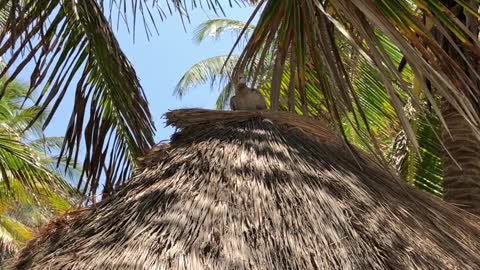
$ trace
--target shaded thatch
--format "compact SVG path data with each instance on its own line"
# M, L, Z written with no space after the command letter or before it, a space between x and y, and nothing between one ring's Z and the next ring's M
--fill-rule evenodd
M181 110L167 113L168 122L179 128L169 146L159 147L158 155L149 155L137 176L109 199L96 208L84 212L68 221L51 226L22 252L16 263L16 269L374 269L480 269L480 219L428 195L407 187L359 154L354 160L351 152L319 122L281 113L257 112L224 112L200 110Z

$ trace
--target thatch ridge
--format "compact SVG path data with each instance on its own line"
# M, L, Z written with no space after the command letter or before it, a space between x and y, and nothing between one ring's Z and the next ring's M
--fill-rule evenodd
M259 111L255 112L247 111L223 111L199 109L180 109L166 113L167 124L180 129L195 127L209 128L213 126L225 126L231 124L236 124L249 121L256 119L264 120L273 122L278 126L284 126L288 129L295 129L313 137L326 143L333 144L341 142L338 136L328 127L328 123L321 120L297 116L290 113L284 112Z
M168 147L161 147L157 157L150 155L147 165L138 169L138 175L117 193L94 209L89 210L76 220L62 223L59 228L42 235L20 254L15 269L480 269L480 219L424 193L405 186L361 154L354 159L351 152L336 135L318 121L281 113L261 112L222 112L203 110L180 110L167 113L168 123L179 128Z

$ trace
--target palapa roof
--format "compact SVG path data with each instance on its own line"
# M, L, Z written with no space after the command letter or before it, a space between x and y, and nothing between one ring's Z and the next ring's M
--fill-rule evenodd
M145 166L118 192L98 206L52 224L23 250L16 263L16 269L287 269L480 269L480 219L424 193L408 187L361 154L349 150L323 123L283 113L261 112L226 112L202 110L179 110L167 113L168 123L178 128L169 145L158 147L145 158Z

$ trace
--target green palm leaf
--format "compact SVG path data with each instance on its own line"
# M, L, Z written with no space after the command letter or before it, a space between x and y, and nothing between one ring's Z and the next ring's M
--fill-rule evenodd
M177 84L174 94L181 98L191 89L199 85L209 82L212 90L217 82L221 89L216 104L217 109L226 109L229 105L229 101L235 91L229 81L231 75L238 60L237 56L230 55L228 56L218 56L203 60L190 67ZM243 36L247 38L255 28L251 25L247 26L244 22L228 19L213 19L205 22L199 25L194 33L194 41L201 44L207 37L211 37L218 39L229 31L238 37ZM269 76L265 73L258 77L259 84L265 83L265 78ZM261 71L265 71L270 67L266 66Z
M231 56L218 56L206 59L199 62L190 67L177 84L174 94L181 98L190 90L197 86L209 82L212 89L217 82L223 89L217 101L217 108L224 108L230 97L231 87L226 84L230 77L237 62L238 57L230 55ZM244 22L228 19L211 19L199 25L194 32L194 41L198 43L202 42L208 37L212 37L216 39L228 32L233 33L236 37L240 37L243 33L244 37L248 37L255 27L251 25L247 27Z
M441 157L443 149L438 136L440 133L440 124L434 115L431 116L427 116L428 119L422 118L417 124L417 138L421 146L420 155L414 155L414 159L409 160L411 163L409 175L411 175L409 180L417 187L421 189L441 197L443 193L443 178L442 161Z
M391 153L391 158L392 164L406 182L420 189L441 197L443 193L443 185L442 156L443 149L439 137L441 124L433 112L425 116L414 116L417 139L419 141L420 149L419 153L408 150L408 143L403 131L400 131L393 143Z
M371 150L374 146L365 138L369 136L369 131L376 139L382 152L395 166L406 181L420 188L437 195L441 194L441 178L439 162L438 142L428 123L436 123L437 129L439 122L425 121L419 120L416 126L416 137L419 143L420 151L420 156L410 149L404 133L401 129L395 110L385 89L380 75L371 61L362 54L355 51L353 47L341 36L337 36L335 43L338 48L342 60L350 77L353 90L358 99L358 106L362 108L370 129L362 122L355 124L352 112L341 117L342 127L349 142L358 147L367 151ZM305 86L304 101L307 105L307 114L312 117L328 118L328 107L325 96L329 92L323 92L321 82L315 75L312 69L307 69L305 79ZM293 111L302 115L304 110L298 84L291 84L291 74L293 65L290 61L286 62L280 85L279 109ZM388 55L396 66L401 62L403 55L385 36L377 33L378 38ZM202 61L203 74L208 74L212 70L216 71L214 76L203 76L197 83L213 82L216 77L221 75L218 63L226 60L222 58L217 61ZM217 109L225 109L232 94L231 84L227 84L220 93L217 102ZM414 76L411 69L408 65L402 74L405 84L412 88ZM271 85L268 79L258 83L262 94L269 98ZM400 89L398 85L394 85L396 92L404 103L408 98ZM272 75L265 69L261 76L267 78ZM404 134L394 140L396 133ZM389 149L394 141L396 142L394 149ZM231 72L231 66L228 64L227 73ZM428 118L434 117L430 111ZM353 112L359 113L356 107ZM234 25L241 25L237 21ZM202 27L210 24L204 23Z
M209 82L211 83L212 89L216 82L220 83L224 82L229 79L229 75L232 71L237 61L237 58L233 56L227 60L228 56L218 56L210 58L201 61L192 66L182 77L175 87L174 94L181 98L185 95L186 92L195 87L202 84Z
M0 250L2 253L2 255L9 254L13 254L17 252L23 244L27 241L32 238L32 233L30 229L23 224L9 217L5 216L0 216Z
M27 90L16 83L12 83L6 89L5 95L0 101L0 170L2 177L2 182L10 187L11 181L18 181L32 192L36 192L39 185L59 191L68 191L69 189L64 180L48 170L40 161L42 160L42 154L30 146L27 141L29 140L28 134L24 132L24 129L32 120L38 112L38 108L34 107L20 109ZM43 136L43 132L39 125L36 133L28 132L35 136ZM12 195L11 190L1 190L0 193L4 194L3 199L7 196ZM3 86L4 78L0 82L0 86Z
M11 179L10 187L8 189L14 196L2 197L0 208L0 254L5 255L14 253L28 241L33 235L33 231L41 225L51 219L53 215L57 215L62 214L71 209L72 201L67 200L62 193L47 189L42 186L37 186L37 192L34 194L22 184L18 181ZM3 182L0 186L2 191L7 189L6 185Z
M38 156L26 145L20 141L20 138L15 135L9 134L7 129L0 129L0 169L2 181L9 183L11 179L18 179L25 186L34 190L38 189L37 184L52 187L56 187L64 189L68 189L68 187L64 181L51 173L45 168L41 164Z
M480 119L474 105L467 100L465 93L478 91L470 79L445 52L414 12L411 5L396 1L325 1L311 0L298 2L293 0L275 1L264 1L262 13L248 44L240 57L236 70L236 74L247 69L254 72L252 63L258 59L260 48L275 52L276 58L272 79L272 86L270 98L273 109L279 109L281 78L289 58L294 55L296 59L297 84L301 97L306 95L306 73L317 78L326 101L328 113L343 131L342 121L346 116L357 120L357 129L364 125L370 138L374 139L367 117L358 102L345 60L339 50L336 37L340 35L377 70L384 89L406 135L414 147L418 152L418 143L414 132L404 112L405 96L411 97L416 110L422 110L419 99L412 91L402 74L398 73L396 60L392 58L384 44L384 38L401 50L416 78L427 78L444 98L448 100L469 122L475 130ZM415 1L419 5L433 9L428 15L435 19L433 22L437 28L450 30L452 34L444 33L449 38L455 38L463 41L465 46L476 52L480 51L476 38L472 39L471 35L439 1ZM429 102L436 104L428 87L422 87ZM440 112L434 105L434 109L443 124ZM477 74L472 67L472 73Z

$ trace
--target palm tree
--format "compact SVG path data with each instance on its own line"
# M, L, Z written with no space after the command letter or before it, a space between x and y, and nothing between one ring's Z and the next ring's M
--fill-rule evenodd
M408 99L419 116L428 119L422 100L426 100L444 129L460 118L464 120L462 127L472 131L473 136L462 138L460 144L469 149L476 149L479 118L476 97L478 73L475 69L480 49L474 17L478 18L477 5L462 0L448 1L431 0L405 1L367 1L273 0L248 1L244 3L258 3L253 15L260 14L258 23L236 65L233 76L240 72L251 72L255 83L260 70L272 66L270 102L273 111L281 107L281 89L284 70L289 69L296 76L291 76L292 96L298 96L302 113L307 114L313 111L325 111L343 133L342 119L350 119L360 136L371 139L374 151L380 153L380 145L376 140L362 104L354 89L348 67L355 64L359 57L375 68L389 101L411 147L420 153L414 128L405 113L404 106ZM120 16L131 6L134 16L143 16L148 35L156 23L151 6L137 0L93 1L20 1L3 1L1 8L9 10L3 37L0 41L0 55L13 48L12 57L7 61L5 72L10 70L13 79L28 61L35 61L35 68L31 78L32 89L48 82L41 93L39 101L43 108L52 103L52 116L76 74L82 75L77 82L75 106L61 153L70 160L76 156L83 131L87 150L84 167L88 192L95 193L101 173L107 176L106 188L122 182L139 156L152 144L153 126L146 101L133 69L119 48L102 10L117 10ZM472 152L451 148L443 160L446 178L453 179L459 183L455 189L469 192L445 197L475 213L474 194L479 194L480 184L470 176L480 174L476 166L478 159ZM402 52L421 91L416 94L397 67L398 63L387 53L384 39ZM187 16L188 2L175 0L166 2L183 16ZM340 36L358 57L342 56L338 41ZM218 1L208 1L207 7L222 11ZM166 15L155 0L152 8L157 9L161 19ZM297 107L293 99L289 99L291 108ZM22 59L19 53L25 50L29 52ZM272 61L265 61L267 55L272 55ZM448 133L455 137L455 127ZM439 96L443 99L442 105L436 100ZM452 170L458 164L463 170ZM445 184L447 194L452 186ZM318 99L308 99L313 93ZM463 181L464 175L469 176L468 181ZM449 141L443 136L443 145ZM457 17L456 10L462 11Z
M0 55L4 56L7 51L11 50L1 76L9 73L9 78L5 84L4 88L12 82L28 63L35 63L31 76L29 96L38 92L38 97L34 103L40 107L38 115L44 112L49 105L51 109L44 122L47 126L70 86L76 85L74 107L58 157L64 159L68 167L77 163L80 143L84 139L86 155L83 161L82 179L78 183L78 188L93 198L99 185L99 179L106 177L105 189L109 189L127 179L136 159L153 144L153 125L145 97L134 70L121 50L102 10L101 1L24 1L1 1L0 8L6 14L0 42Z
M38 113L39 108L34 106L27 106L28 100L25 100L28 89L16 82L12 82L6 89L4 97L0 101L0 166L2 173L0 184L0 258L4 258L14 253L28 240L32 237L32 231L55 215L67 211L78 197L70 186L75 183L79 176L78 170L65 167L62 161L58 167L55 155L64 138L46 137L43 132L42 125L43 115L39 118L29 130L24 130ZM1 79L0 86L4 85L5 79Z
M442 128L442 143L448 151L443 157L445 181L445 199L474 213L480 213L479 196L480 192L478 146L478 132L479 114L477 109L478 73L475 68L479 58L478 23L478 4L467 4L463 1L381 1L325 1L309 0L301 3L296 1L265 1L257 26L236 67L236 71L251 70L261 48L268 48L274 52L275 56L270 99L274 110L279 107L280 79L287 62L294 62L297 75L292 82L302 97L309 82L307 74L311 74L318 80L312 84L324 97L328 112L337 123L345 116L353 115L353 119L358 121L358 130L363 125L367 126L367 131L371 133L365 113L366 108L358 101L358 96L353 90L351 75L347 71L353 60L343 56L336 40L341 35L358 54L376 68L392 106L412 147L419 150L414 128L404 111L405 99L401 97L407 95L418 115L427 119L428 112L423 105L425 99L440 121ZM420 86L421 91L416 93L407 83L397 68L398 64L386 51L381 39L386 39L399 48ZM306 107L315 106L304 99ZM345 129L338 123L339 130ZM451 144L451 140L461 142Z
M216 84L222 89L219 94L216 105L218 110L226 108L229 103L229 99L233 93L233 89L229 82L229 78L233 71L238 59L238 55L224 55L212 57L201 61L189 68L179 81L174 89L174 93L177 97L181 98L189 91L193 88L199 85L209 83L213 89ZM200 24L194 32L193 40L198 44L202 43L208 38L213 38L218 40L222 35L228 32L233 32L237 37L241 34L243 29L245 29L245 41L254 29L253 25L246 26L244 22L228 19L212 19Z
M441 146L435 136L434 131L438 132L438 119L431 112L427 122L420 118L416 125L416 136L419 143L420 155L408 148L405 133L401 131L393 109L390 105L379 77L374 68L364 61L358 58L356 66L350 69L350 74L354 74L352 85L359 96L360 101L366 108L365 113L373 133L379 142L383 154L391 164L407 183L438 196L442 196ZM187 70L178 83L174 91L177 96L181 98L189 91L200 84L210 83L211 88L217 87L221 89L217 101L217 109L225 109L232 94L232 88L228 81L238 59L236 55L229 58L225 55L210 58L200 61ZM239 35L246 24L240 21L225 19L213 19L200 24L194 33L193 41L200 43L209 38L218 39L229 31ZM291 111L301 114L303 110L298 106L292 109L289 101L289 84L290 72L287 68L282 75L282 81L280 89L280 110ZM342 119L342 124L345 130L347 140L352 144L365 150L369 147L355 131L355 127L346 119ZM261 91L268 97L268 91L270 87L271 73L262 70L263 74L259 74L262 79L258 85ZM397 62L401 61L402 55L391 43L384 43L391 49L387 51ZM319 97L307 89L308 93L307 97L309 104L314 104ZM310 110L309 117L325 116L326 111ZM408 84L413 85L413 77L409 68L404 74ZM248 39L255 26L249 25L243 38ZM346 46L342 46L341 54L350 54L354 53ZM296 105L301 104L297 99ZM409 116L414 119L414 115Z

